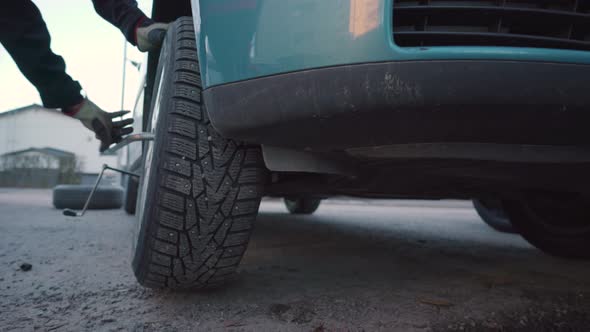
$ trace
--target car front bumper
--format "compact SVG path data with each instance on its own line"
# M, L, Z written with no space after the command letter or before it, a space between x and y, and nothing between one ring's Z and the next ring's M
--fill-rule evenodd
M508 61L401 61L348 65L287 73L212 87L204 91L205 102L214 127L224 136L253 143L316 150L339 150L360 147L423 143L480 143L573 146L584 146L590 143L590 92L590 65Z

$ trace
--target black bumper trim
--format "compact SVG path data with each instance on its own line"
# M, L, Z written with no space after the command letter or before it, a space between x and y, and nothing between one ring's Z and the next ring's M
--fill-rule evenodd
M213 126L224 136L249 142L279 146L332 150L337 149L395 144L442 142L466 142L510 144L557 145L585 145L590 143L590 65L505 61L417 61L413 62L393 62L349 65L282 74L209 88L203 94Z

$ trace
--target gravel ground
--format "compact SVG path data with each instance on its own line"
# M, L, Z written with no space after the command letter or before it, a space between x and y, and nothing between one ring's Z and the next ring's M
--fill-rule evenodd
M279 201L265 201L237 281L223 289L198 294L148 290L136 284L130 266L131 245L130 236L134 220L122 211L92 211L82 219L65 217L51 206L50 191L0 189L0 331L19 331L185 331L189 330L254 331L587 331L590 324L590 263L553 258L534 249L518 236L494 232L481 222L468 202L369 201L327 201L314 216L289 216Z

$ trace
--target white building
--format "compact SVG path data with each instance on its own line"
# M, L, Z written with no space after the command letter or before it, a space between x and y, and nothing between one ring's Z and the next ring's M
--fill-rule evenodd
M44 108L38 104L28 106L0 113L0 155L34 148L51 148L73 153L80 165L80 172L87 174L97 174L101 169L102 164L117 165L117 156L100 156L99 151L100 142L94 137L94 133L86 128L76 119L63 115L59 111Z

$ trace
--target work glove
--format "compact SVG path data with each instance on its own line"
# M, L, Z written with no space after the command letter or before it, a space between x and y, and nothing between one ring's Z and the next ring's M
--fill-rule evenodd
M136 30L136 43L139 50L143 52L148 52L158 50L161 46L165 37L168 28L168 24L160 23L155 23L150 20L146 20L140 24Z
M84 99L83 102L66 111L65 113L81 121L84 126L92 131L96 134L96 138L101 141L100 152L103 152L111 146L112 144L120 142L124 136L133 132L133 128L129 125L133 124L133 119L123 119L119 121L113 121L114 118L121 117L130 112L128 111L122 111L110 113L104 111L88 99Z

